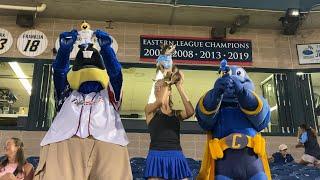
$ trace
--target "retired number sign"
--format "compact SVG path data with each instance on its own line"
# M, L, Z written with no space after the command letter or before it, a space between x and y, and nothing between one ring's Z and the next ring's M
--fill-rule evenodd
M42 32L37 30L28 30L21 34L18 39L17 44L18 49L23 55L33 57L37 56L41 54L46 50L48 43L48 41L46 35Z
M4 29L0 28L0 54L2 54L8 51L11 47L13 43L13 39L11 33Z

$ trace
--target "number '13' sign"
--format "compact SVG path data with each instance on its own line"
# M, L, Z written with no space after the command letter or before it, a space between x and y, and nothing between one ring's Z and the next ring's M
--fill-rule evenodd
M26 56L28 56L32 57L37 56L41 54L46 50L48 43L48 41L46 35L40 31L36 30L29 30L27 31L26 31L20 35L17 42L17 46L20 52Z
M8 51L11 47L13 43L13 39L11 33L4 29L0 28L0 54L2 54Z

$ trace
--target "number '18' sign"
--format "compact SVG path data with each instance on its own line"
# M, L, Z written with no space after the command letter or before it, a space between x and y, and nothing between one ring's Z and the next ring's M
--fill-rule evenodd
M11 33L4 29L0 28L0 54L2 54L8 51L11 47L13 43L13 39Z
M33 57L37 56L41 54L46 50L48 43L48 41L46 35L40 31L36 30L28 30L21 34L18 39L17 44L18 49L23 55Z

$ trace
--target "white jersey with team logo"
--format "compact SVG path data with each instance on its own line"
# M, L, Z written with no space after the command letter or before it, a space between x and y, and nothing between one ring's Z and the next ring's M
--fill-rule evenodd
M81 138L86 138L91 135L96 139L102 141L125 146L128 144L128 139L122 124L118 110L122 100L116 102L112 88L109 84L108 89L104 89L97 93L93 92L89 94L83 94L77 91L73 91L69 97L64 102L59 112L55 118L49 130L42 141L40 146L44 146L53 143L59 142L70 138L75 135Z

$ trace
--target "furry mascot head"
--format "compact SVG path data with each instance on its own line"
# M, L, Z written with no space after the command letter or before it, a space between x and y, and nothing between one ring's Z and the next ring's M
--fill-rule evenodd
M82 84L86 83L87 82L97 82L101 84L103 88L106 88L108 84L109 80L105 65L102 58L100 54L96 49L91 46L90 46L84 50L84 48L80 48L79 52L78 52L73 66L71 70L68 72L67 77L68 82L73 90L78 90Z

